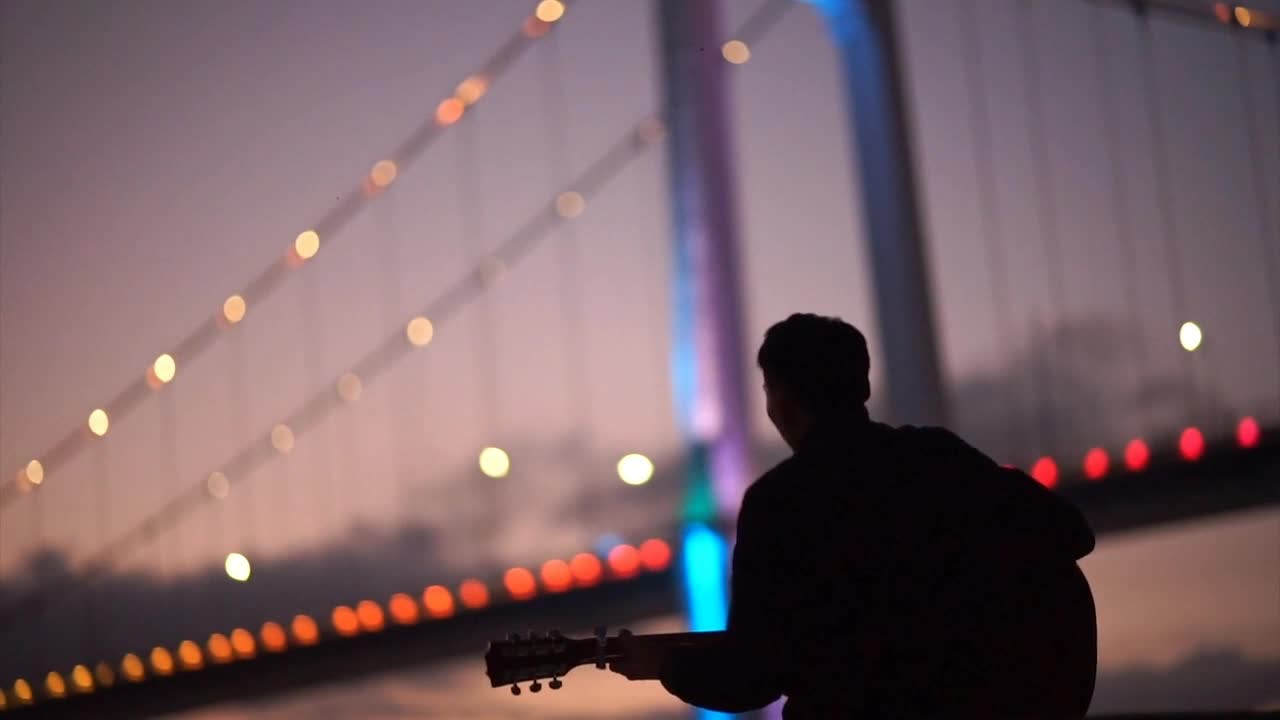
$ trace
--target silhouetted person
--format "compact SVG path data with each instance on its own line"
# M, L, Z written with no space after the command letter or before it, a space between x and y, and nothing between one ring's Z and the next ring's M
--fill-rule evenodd
M1083 718L1092 697L1096 665L1096 615L1088 584L1075 562L1094 548L1094 535L1076 508L1020 471L1004 468L944 429L887 426L868 419L869 355L864 337L855 327L835 318L798 313L768 329L757 359L763 372L768 415L794 453L747 489L739 514L732 570L732 594L727 632L705 646L665 650L640 636L623 640L626 656L613 669L633 679L659 679L667 690L690 704L733 713L758 708L786 695L786 718L907 717Z

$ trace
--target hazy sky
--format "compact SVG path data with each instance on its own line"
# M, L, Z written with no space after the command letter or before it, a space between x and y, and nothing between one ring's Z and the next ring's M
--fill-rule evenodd
M6 480L128 383L266 265L406 136L523 19L533 2L133 1L106 3L10 0L0 5L0 467ZM953 3L917 0L901 6L944 361L951 382L995 370L1033 342L1032 324L1098 318L1141 340L1152 375L1182 373L1175 306L1206 328L1206 350L1194 358L1195 381L1234 412L1277 418L1280 376L1265 252L1280 265L1280 242L1261 233L1280 227L1280 69L1262 42L1245 43L1247 82L1241 81L1234 35L1157 18L1153 33L1165 144L1155 145L1143 99L1135 22L1125 11L1074 0L1030 3L1046 144L1035 146L1023 79L1028 65L1016 32L1026 5L1010 0ZM361 400L299 438L297 450L244 478L228 500L198 512L169 537L125 559L125 566L161 574L217 562L232 547L276 556L344 536L350 524L413 518L454 539L443 575L537 560L589 546L600 533L648 520L610 504L574 520L550 522L597 483L617 483L612 464L626 451L668 458L676 449L667 372L669 234L663 151L658 146L590 200L585 213L501 279L487 296L437 326L433 342L366 387ZM563 188L563 184L655 108L659 89L649 2L583 0L366 212L197 362L179 361L178 377L33 494L0 512L0 575L12 572L36 546L60 546L73 561L225 463L366 354ZM877 337L834 53L814 12L800 5L754 46L750 63L729 67L750 343L771 323L798 309L843 315ZM1009 335L993 309L982 200L966 44L978 26L992 147L994 204L1009 287ZM1054 307L1045 255L1044 194L1050 192L1062 257L1063 303ZM511 449L514 473L496 488L473 470L477 448L490 443ZM1174 235L1162 233L1155 160L1166 157ZM1130 230L1140 272L1124 277L1117 227ZM1127 212L1117 221L1110 158L1118 158ZM759 3L726 1L724 27L733 28ZM1185 290L1174 294L1165 240L1173 242ZM762 440L771 437L758 401L752 423ZM1047 149L1047 176L1033 172L1040 147ZM1129 306L1124 283L1137 282L1137 304ZM1021 388L1016 400L1033 405L1039 396ZM1086 441L1118 447L1124 436Z

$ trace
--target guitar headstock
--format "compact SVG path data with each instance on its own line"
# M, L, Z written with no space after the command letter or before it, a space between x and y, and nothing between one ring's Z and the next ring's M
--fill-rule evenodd
M561 678L576 666L594 664L599 668L604 668L607 661L616 657L611 639L606 637L604 628L597 628L595 639L573 639L564 636L555 629L543 634L531 632L523 636L514 632L505 640L490 642L485 656L486 672L492 687L511 685L512 694L520 695L520 682L532 681L528 689L535 693L541 690L541 679L550 678L549 687L554 690L562 686Z

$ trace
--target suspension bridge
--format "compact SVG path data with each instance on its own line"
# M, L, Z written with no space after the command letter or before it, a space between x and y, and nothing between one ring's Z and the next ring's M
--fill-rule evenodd
M21 717L141 717L258 698L477 653L484 640L518 627L616 625L682 612L696 629L723 623L723 564L737 498L752 475L785 456L749 398L751 339L789 311L831 308L863 327L881 355L873 356L873 415L899 422L948 424L980 448L1078 502L1101 536L1280 503L1280 9L1208 2L959 2L943 6L846 0L636 4L617 19L590 2L500 3L507 20L433 99L418 93L412 127L332 148L333 167L366 167L352 183L321 176L291 192L313 204L340 187L310 218L244 211L240 227L279 240L266 255L257 240L235 274L185 266L154 282L189 289L167 307L142 307L127 321L168 333L166 344L145 348L109 344L86 352L112 371L138 366L63 402L84 408L6 435L0 459L13 469L0 491L0 629L5 648L0 708ZM659 62L627 104L595 108L588 102L614 54L656 50ZM822 37L825 71L799 66L791 41ZM833 135L821 151L794 141L766 154L739 149L826 131ZM790 75L790 98L760 96L776 74ZM24 418L11 383L5 420ZM652 21L651 37L619 26Z

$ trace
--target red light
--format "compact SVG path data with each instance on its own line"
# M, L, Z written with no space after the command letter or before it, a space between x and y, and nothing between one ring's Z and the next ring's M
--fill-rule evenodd
M1205 447L1205 443L1204 438L1200 430L1194 427L1188 427L1182 433L1179 440L1179 448L1180 452L1185 459L1189 461L1194 461L1199 459L1203 454Z
M572 586L573 578L568 564L558 559L554 559L547 562L542 566L541 575L544 585L548 591L555 593L566 591Z
M654 538L645 541L640 547L640 560L645 569L651 572L656 572L664 570L669 566L671 558L671 550L668 544L661 539Z
M570 569L575 580L580 587L589 587L599 582L602 574L602 566L598 557L589 553L580 553L572 558L570 562Z
M525 568L517 567L508 570L504 576L504 584L510 595L517 600L526 600L536 595L536 582L532 572Z
M1148 445L1141 439L1135 438L1129 442L1126 446L1124 454L1126 467L1131 471L1140 471L1146 468L1150 455Z
M409 595L402 593L396 593L390 599L388 605L389 613L396 624L407 625L418 622L420 615L418 604Z
M1261 433L1260 426L1256 419L1252 417L1245 417L1239 423L1237 427L1237 440L1239 445L1243 448L1251 448L1255 447L1259 444Z
M385 617L381 606L372 600L362 600L357 604L356 611L357 619L362 629L369 632L377 632L383 630L385 623Z
M446 587L439 585L433 585L426 588L423 593L423 604L426 608L429 615L434 618L445 618L451 616L455 611L454 601L451 593ZM461 591L464 603L471 607L483 605L483 601L475 602L476 598L468 598L468 585L464 583ZM482 583L479 590L484 591ZM484 599L487 601L487 593ZM475 592L474 588L471 592Z
M616 545L608 554L608 564L615 575L620 578L627 578L635 575L639 568L639 554L635 547L624 544Z
M1055 487L1058 481L1058 469L1053 459L1046 456L1037 460L1033 466L1031 472L1032 477L1047 488L1051 488Z
M331 621L334 628L341 636L353 636L359 632L359 628L357 616L354 610L347 606L338 606L332 611Z
M489 594L487 586L481 581L476 579L469 579L460 584L459 595L463 605L470 609L483 608L489 603Z
M1110 463L1108 455L1104 449L1096 447L1088 451L1084 459L1084 471L1087 478L1091 480L1101 480L1108 472Z

